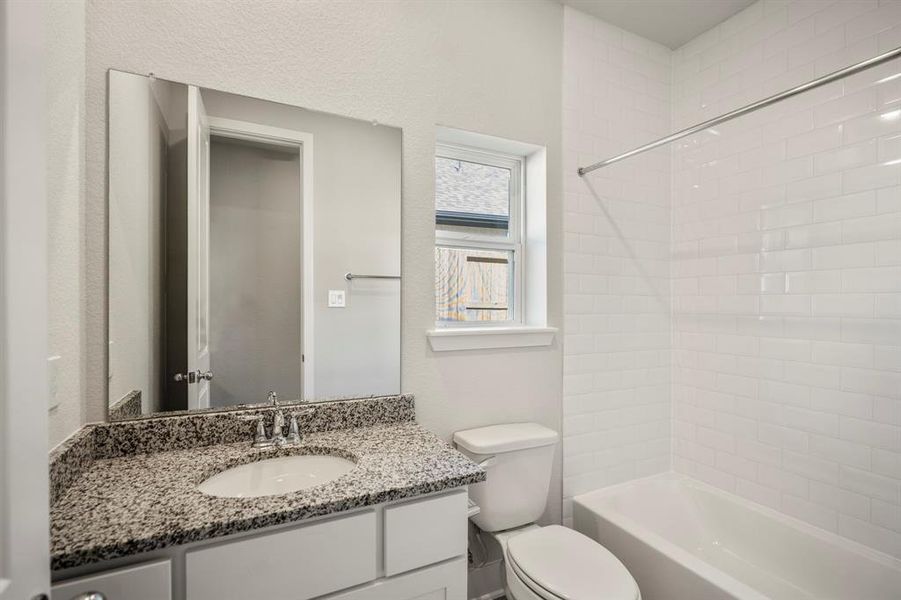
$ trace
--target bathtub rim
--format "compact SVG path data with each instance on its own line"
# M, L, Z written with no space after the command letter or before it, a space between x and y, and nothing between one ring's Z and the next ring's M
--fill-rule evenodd
M633 536L642 543L658 551L694 574L734 595L744 598L766 600L767 596L729 574L711 565L698 556L670 541L632 518L612 509L602 513L592 507L592 500L613 496L624 489L644 483L659 481L675 482L695 487L729 501L738 503L744 508L773 519L827 544L836 546L841 549L864 557L901 574L901 559L808 523L797 518L684 474L673 471L668 471L619 483L576 495L572 499L573 503L598 516L622 531Z

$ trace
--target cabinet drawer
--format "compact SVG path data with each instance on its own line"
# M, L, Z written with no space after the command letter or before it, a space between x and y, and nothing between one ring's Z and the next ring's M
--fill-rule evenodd
M63 582L52 586L51 593L53 600L70 600L80 594L91 592L100 592L109 600L125 599L130 600L170 600L172 590L170 560L165 560L105 572L101 574L84 577Z
M384 555L386 576L390 576L465 554L467 549L467 494L465 489L440 496L388 507L385 511Z
M186 554L186 589L189 600L246 600L252 598L290 598L294 600L304 600L373 580L377 577L376 516L373 511L250 538L190 552Z
M467 560L462 556L450 561L391 578L384 578L365 586L358 587L351 591L341 592L322 600L467 600Z

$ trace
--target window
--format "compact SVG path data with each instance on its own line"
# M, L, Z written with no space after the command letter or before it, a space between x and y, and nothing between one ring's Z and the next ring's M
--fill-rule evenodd
M435 162L436 216L436 321L439 326L509 326L523 323L523 252L524 178L523 157L466 147L441 144L437 146Z

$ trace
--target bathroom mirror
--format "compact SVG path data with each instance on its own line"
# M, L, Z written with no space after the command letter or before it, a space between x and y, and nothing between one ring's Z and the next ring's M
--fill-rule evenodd
M110 70L108 128L109 275L109 339L108 394L110 420L168 411L225 409L264 402L271 390L283 401L318 401L346 397L400 393L400 325L401 131L396 128L143 75Z

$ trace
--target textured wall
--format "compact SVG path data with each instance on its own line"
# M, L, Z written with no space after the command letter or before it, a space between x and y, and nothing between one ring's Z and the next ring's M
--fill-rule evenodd
M564 367L564 518L569 521L572 495L670 468L670 317L669 268L670 218L670 151L665 148L595 172L584 178L577 177L577 168L667 134L670 127L670 50L567 7L565 13L564 85L565 295L566 333Z
M678 143L674 149L673 237L675 468L895 556L901 556L901 163L901 60L849 78ZM678 50L674 56L674 127L679 128L901 45L901 1L856 0L835 2L759 2Z
M47 85L48 89L47 128L48 139L47 158L48 173L47 184L48 236L49 354L60 358L54 361L56 374L51 384L57 405L49 414L49 446L54 446L82 424L84 409L83 395L84 341L84 290L83 281L84 249L83 226L85 199L84 115L85 63L85 3L80 0L48 3L47 62ZM104 393L102 389L95 402L102 408Z
M548 147L549 325L561 326L561 239L555 232L561 231L561 119L562 7L554 2L200 2L92 2L87 11L87 116L86 313L86 406L89 417L100 417L105 395L105 197L106 69L116 68L312 108L363 119L372 119L403 128L403 285L402 388L417 395L417 420L446 438L457 429L498 422L534 420L559 429L562 363L559 341L549 348L432 354L424 333L434 322L433 263L434 224L433 155L437 124L543 145ZM549 496L548 519L560 519L560 479L558 467Z

